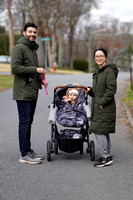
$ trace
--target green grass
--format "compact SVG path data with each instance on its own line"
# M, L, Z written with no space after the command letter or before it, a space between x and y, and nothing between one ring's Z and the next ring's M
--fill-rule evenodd
M12 88L13 86L13 75L0 75L0 90L9 89L7 88Z
M133 106L133 90L131 90L131 86L130 85L126 91L126 95L122 100L129 106Z
M57 67L57 70L68 71L79 71L81 70L75 70L62 67ZM81 71L81 72L82 72L83 71Z
M72 70L70 69L61 67L57 67L58 70L67 71L68 70Z

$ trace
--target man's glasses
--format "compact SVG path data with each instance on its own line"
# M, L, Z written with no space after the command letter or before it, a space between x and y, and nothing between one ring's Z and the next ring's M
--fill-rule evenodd
M104 55L98 55L94 57L97 59L98 58L104 58L106 56Z

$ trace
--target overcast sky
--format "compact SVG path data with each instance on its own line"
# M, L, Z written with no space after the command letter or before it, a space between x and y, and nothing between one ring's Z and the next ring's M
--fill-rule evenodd
M95 8L92 12L92 18L95 18L97 20L100 18L98 17L105 15L109 15L115 18L117 18L120 20L118 21L125 22L133 22L133 0L101 0L102 4L101 2L100 9L95 10Z

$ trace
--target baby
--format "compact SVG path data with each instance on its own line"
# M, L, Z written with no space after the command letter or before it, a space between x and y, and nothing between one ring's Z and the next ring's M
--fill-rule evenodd
M67 92L67 95L63 96L62 99L64 102L70 102L72 106L74 106L78 95L78 90L74 88L69 88Z

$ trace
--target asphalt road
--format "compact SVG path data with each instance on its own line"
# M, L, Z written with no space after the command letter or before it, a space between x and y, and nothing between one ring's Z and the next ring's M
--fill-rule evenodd
M32 148L39 153L44 154L45 159L41 165L35 165L21 164L18 162L20 154L19 152L17 131L18 123L18 116L16 107L16 103L12 99L12 89L0 92L0 160L0 200L78 200L98 200L96 199L105 200L133 200L133 134L126 115L126 111L121 99L124 90L129 82L129 73L120 73L118 80L118 91L116 96L117 108L117 115L116 134L111 134L112 146L112 151L114 162L111 166L98 169L93 166L94 163L90 160L90 156L86 152L86 142L84 145L84 152L82 156L78 152L69 154L59 151L59 155L52 154L52 161L48 162L46 158L47 151L46 148L46 144L50 137L50 125L47 123L49 111L48 105L53 101L53 90L55 86L68 83L76 82L86 86L91 84L91 74L73 75L60 75L48 74L47 79L49 80L48 95L46 97L44 88L40 93L33 125L32 130ZM95 142L96 150L96 159L99 155L96 142ZM96 140L93 134L92 134L90 139Z

